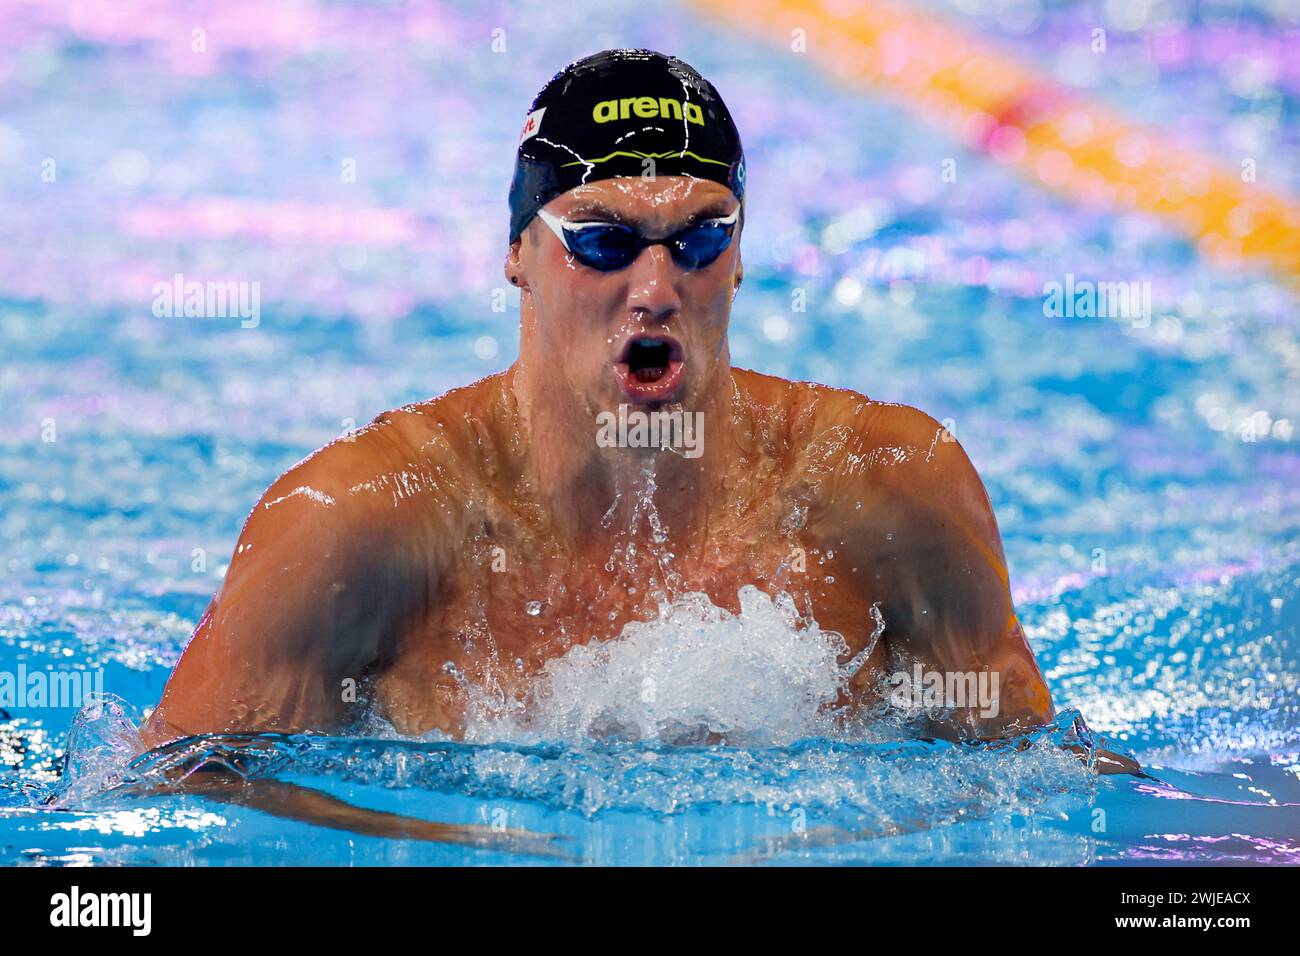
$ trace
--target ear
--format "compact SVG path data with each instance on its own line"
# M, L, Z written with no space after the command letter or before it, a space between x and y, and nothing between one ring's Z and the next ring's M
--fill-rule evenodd
M504 275L512 285L522 289L529 287L520 260L520 256L522 241L522 237L510 244L504 264Z

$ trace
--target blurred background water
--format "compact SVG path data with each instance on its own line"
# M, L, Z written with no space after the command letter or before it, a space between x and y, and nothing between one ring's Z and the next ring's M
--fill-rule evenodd
M372 807L455 823L490 824L504 806L511 826L566 835L570 858L609 862L1294 862L1300 853L1300 659L1297 650L1300 370L1295 269L1213 259L1167 220L1055 195L924 119L908 102L836 79L815 46L804 54L733 30L686 4L229 3L0 3L0 670L102 667L105 689L138 709L150 707L221 577L243 518L270 481L313 449L382 411L505 368L517 348L517 296L502 276L513 147L531 96L564 63L608 46L645 46L680 56L710 78L730 104L749 162L745 284L732 313L734 363L918 406L950 425L984 477L1003 534L1016 604L1057 702L1150 766L1157 780L1093 779L1051 747L1016 755L849 747L703 752L569 744L539 751L393 743L379 751L305 743L265 771ZM1298 10L1286 3L961 1L917 6L1149 130L1155 151L1176 143L1232 170L1252 158L1262 187L1300 195ZM530 862L550 856L323 831L195 797L79 796L54 812L40 804L57 779L74 711L13 707L0 711L0 862ZM1152 321L1045 316L1043 286L1067 277L1151 283ZM153 287L180 272L187 280L259 282L261 320L156 317ZM1089 49L1094 28L1108 31L1104 57Z

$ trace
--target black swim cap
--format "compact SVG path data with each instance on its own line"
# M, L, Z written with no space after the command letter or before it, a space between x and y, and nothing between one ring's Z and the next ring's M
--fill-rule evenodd
M514 243L542 205L580 184L617 176L642 176L649 168L654 174L691 176L715 181L728 187L738 199L744 199L745 169L742 144L731 116L715 87L682 60L646 49L611 49L580 59L556 74L535 97L522 128L510 198L510 241Z

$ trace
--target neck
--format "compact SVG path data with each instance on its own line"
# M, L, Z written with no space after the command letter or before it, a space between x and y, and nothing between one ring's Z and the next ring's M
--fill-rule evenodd
M571 392L533 379L525 365L515 364L506 376L506 388L513 398L525 449L526 469L538 499L546 504L555 533L576 544L599 543L627 530L636 518L635 534L651 533L644 517L651 503L668 545L684 546L704 533L711 508L722 489L722 479L729 466L735 388L729 368L722 370L692 409L664 409L680 412L679 420L692 431L670 429L667 417L659 418L660 434L690 437L690 443L672 448L624 447L638 422L646 423L651 410L628 403L622 416L617 406L604 417Z

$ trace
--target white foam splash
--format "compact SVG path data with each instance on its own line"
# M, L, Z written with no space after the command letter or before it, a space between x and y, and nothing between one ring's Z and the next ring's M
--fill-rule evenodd
M68 736L66 765L57 789L59 804L67 806L80 804L120 783L128 773L128 765L133 758L145 750L133 707L126 701L112 694L95 694L90 696L75 717Z
M789 595L774 599L750 584L739 589L739 615L713 604L705 594L690 593L662 605L655 620L630 622L618 638L576 646L545 665L524 708L504 714L487 707L472 706L465 737L470 741L537 738L553 741L579 741L585 738L612 738L674 744L715 742L718 735L734 746L781 745L797 739L832 733L834 717L828 712L853 670L837 663L849 650L841 634L821 629L815 621L801 617Z

